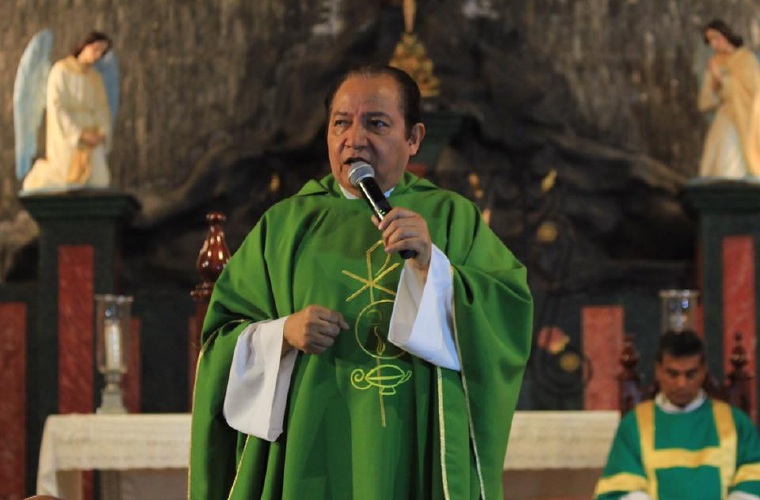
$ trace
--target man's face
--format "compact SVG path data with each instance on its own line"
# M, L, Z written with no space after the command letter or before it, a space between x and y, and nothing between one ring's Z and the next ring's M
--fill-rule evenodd
M356 194L357 190L349 183L348 174L351 163L358 160L366 161L374 168L376 180L383 191L393 188L402 177L410 156L415 155L424 136L424 126L420 123L414 125L408 134L406 129L399 86L393 78L385 75L372 77L354 76L349 78L340 86L335 94L330 112L327 136L330 164L332 173L343 187Z
M681 357L675 357L664 353L662 361L656 363L655 374L661 391L670 402L680 407L684 407L696 398L705 380L706 370L700 355Z

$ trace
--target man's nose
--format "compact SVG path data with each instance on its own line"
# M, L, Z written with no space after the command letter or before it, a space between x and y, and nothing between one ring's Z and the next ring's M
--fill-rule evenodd
M359 148L363 147L367 145L367 135L365 127L360 123L354 123L347 132L347 145L352 148Z

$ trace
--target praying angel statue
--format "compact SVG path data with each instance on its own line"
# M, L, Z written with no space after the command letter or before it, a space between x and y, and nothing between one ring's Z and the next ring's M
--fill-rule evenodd
M79 188L104 188L109 186L111 176L106 158L111 146L113 126L119 103L119 76L117 60L113 52L111 39L103 33L95 31L90 33L64 58L51 65L51 54L53 35L49 29L36 34L26 47L19 64L14 86L13 103L17 177L22 183L22 194L63 192ZM38 158L37 137L44 111L46 120L44 157Z

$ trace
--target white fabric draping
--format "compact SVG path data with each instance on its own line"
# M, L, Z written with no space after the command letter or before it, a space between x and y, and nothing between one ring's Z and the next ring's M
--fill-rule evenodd
M504 466L504 470L586 469L604 468L620 417L619 411L517 411L514 417Z
M80 488L78 475L60 473L64 471L155 469L184 469L188 466L190 435L190 414L139 414L117 415L89 414L50 415L46 421L41 445L37 481L37 493L75 499Z

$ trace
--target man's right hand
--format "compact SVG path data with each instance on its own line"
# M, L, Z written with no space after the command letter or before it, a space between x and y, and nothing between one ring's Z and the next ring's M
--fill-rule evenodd
M294 348L310 354L321 354L331 347L341 330L347 330L349 327L342 314L318 305L311 305L289 316L286 320L284 325L283 354Z

